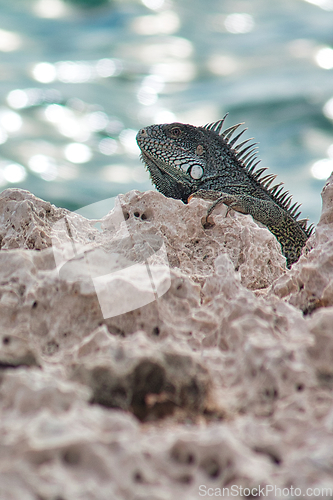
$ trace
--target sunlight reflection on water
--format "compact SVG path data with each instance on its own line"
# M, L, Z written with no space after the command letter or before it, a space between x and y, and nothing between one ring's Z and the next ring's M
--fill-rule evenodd
M73 209L132 188L151 189L149 177L140 161L135 136L138 128L151 123L181 121L201 125L219 119L226 111L230 111L229 124L243 120L260 143L260 158L283 180L299 201L303 201L303 212L315 221L320 211L320 189L332 166L333 88L333 49L329 44L333 19L333 0L282 0L277 3L254 0L235 6L235 2L212 0L197 2L164 0L100 1L100 8L80 9L79 1L45 0L18 0L20 11L14 4L1 0L0 34L2 102L0 109L0 182L2 187L18 185L40 196Z

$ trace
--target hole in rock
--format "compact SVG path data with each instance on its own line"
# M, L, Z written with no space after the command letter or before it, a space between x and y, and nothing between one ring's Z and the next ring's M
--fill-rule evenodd
M32 309L33 309L37 308L38 304L37 300L36 302L35 300L32 305Z
M175 282L173 290L174 295L180 298L186 298L187 296L187 289L186 285L183 280L184 279L179 279Z
M179 477L178 480L180 483L187 484L191 484L193 481L193 477L190 475L186 475L186 474L184 475Z
M330 372L325 370L322 371L318 371L317 376L318 380L320 385L331 388L331 387L333 383L333 373Z
M99 404L108 408L118 408L127 409L129 403L128 392L124 386L120 385L115 376L104 367L98 367L93 370L92 378L93 376L93 384L94 390L93 397L91 401L92 404Z
M296 384L296 390L300 392L304 390L304 384L300 383L298 384Z
M187 406L191 406L196 405L199 401L201 393L201 391L198 385L198 382L193 377L191 381L188 385L182 387L180 393L182 403Z
M134 482L141 483L145 482L144 481L143 478L143 474L142 476L141 472L137 471L133 474L133 478Z
M139 216L140 218L140 213L136 211L135 213L134 211L134 216L138 218Z
M45 349L45 353L51 355L58 351L59 347L59 343L58 345L55 341L50 341L46 344Z
M171 457L175 462L187 465L191 465L195 463L196 459L195 460L195 455L191 452L185 449L182 449L182 445L177 444L172 448L171 453Z
M257 453L263 454L268 456L272 463L276 465L280 465L282 461L282 460L279 455L279 454L272 450L266 448L256 447L253 450Z
M124 215L124 219L127 220L128 220L130 216L128 212L124 212L123 215Z
M160 330L158 326L157 326L153 328L153 335L158 336L160 334Z
M164 368L149 360L143 360L135 369L132 375L132 384L133 395L131 403L132 410L134 414L139 420L144 421L147 417L151 418L154 416L161 419L165 414L173 413L173 404L170 408L170 402L166 401L158 402L157 400L154 405L149 407L147 404L146 397L152 394L160 394L165 386L166 377Z
M9 345L11 342L11 338L10 336L7 336L3 337L2 341L4 345Z
M63 452L62 457L62 461L67 464L70 465L78 465L80 461L80 454L78 450L74 448L69 448Z
M278 392L276 388L270 387L272 388L267 388L264 390L264 394L267 399L272 399L272 400L277 398L278 396Z
M141 220L147 220L147 216L143 213L141 216Z
M221 468L217 460L216 459L211 457L211 458L206 459L201 465L201 466L209 477L213 478L217 478L220 474L221 472Z

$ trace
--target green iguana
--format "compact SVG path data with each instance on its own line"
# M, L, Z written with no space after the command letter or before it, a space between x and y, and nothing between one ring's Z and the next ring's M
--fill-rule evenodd
M255 169L259 162L256 156L256 143L247 144L252 138L236 144L246 129L242 130L236 137L231 138L241 123L222 131L226 114L222 120L200 127L179 123L152 125L141 129L137 135L137 141L141 151L141 157L146 166L157 189L166 196L182 200L186 204L192 196L200 197L214 201L207 213L207 218L218 205L224 202L228 207L228 212L232 209L244 214L250 214L253 218L266 226L275 236L281 245L288 267L297 261L306 242L313 230L313 225L307 228L307 219L298 219L300 212L298 203L291 204L292 196L279 184L271 185L277 175L270 174L262 176L266 168Z

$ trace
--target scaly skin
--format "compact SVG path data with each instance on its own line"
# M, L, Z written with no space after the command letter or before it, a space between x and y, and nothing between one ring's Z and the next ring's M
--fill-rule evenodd
M265 169L255 169L258 163L254 145L245 145L249 140L236 144L243 131L231 140L232 135L241 123L221 132L224 120L201 127L178 123L154 125L141 129L137 135L137 141L141 151L141 156L149 171L153 182L158 190L166 196L182 200L186 204L192 195L215 201L208 211L207 216L221 203L241 213L251 214L253 218L266 226L275 236L281 245L289 267L298 260L304 246L312 231L312 227L307 228L306 219L299 220L298 204L291 205L291 196L281 188L281 184L270 187L276 176L271 174L262 176Z

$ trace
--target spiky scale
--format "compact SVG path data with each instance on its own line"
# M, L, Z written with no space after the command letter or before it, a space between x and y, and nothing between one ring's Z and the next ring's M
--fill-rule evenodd
M276 178L278 176L274 174L269 174L267 175L261 179L262 185L264 185L267 190L269 187Z
M230 147L233 148L233 147L239 139L244 133L247 129L248 128L246 128L242 130L233 140L229 142Z
M291 214L296 207L297 210L297 203L294 203L293 205L289 207L289 211Z
M241 152L241 148L251 140L254 140L252 139L248 139L246 140L245 140L241 143L237 145L237 150L234 149L234 151L236 154Z
M253 148L254 144L253 143L247 146L247 147L237 151L237 155L236 155L238 159L241 159L244 154L250 149Z
M303 218L305 219L298 219L298 223L301 225L303 226L301 227L307 228L308 218ZM310 227L314 225L312 223L312 225Z
M204 128L208 130L212 130L218 133L219 134L223 126L225 120L228 115L228 113L226 113L222 119L216 122L210 123L211 124L207 124L202 128Z
M288 191L284 191L283 193L283 187L281 187L279 192L282 191L282 193L280 197L279 194L276 194L276 199L281 203L286 202L291 199L291 196Z
M224 131L224 132L220 134L226 142L229 142L229 140L232 136L235 131L236 131L238 127L242 125L245 123L240 123L229 128Z
M255 154L254 158L249 161L245 166L249 173L252 174L255 170L255 169L260 162L260 160L256 161L257 159L256 155Z
M254 152L253 154L246 158L247 159L243 162L244 164L244 166L249 172L252 171L252 166L250 170L249 165L250 164L254 161L257 160L257 152ZM257 165L261 162L259 161L254 165L253 169L255 169L256 165Z
M281 201L279 197L282 192L283 196L285 194L287 195L288 193L284 193L283 190L284 189L283 186L279 188L275 194L275 199L279 201ZM283 184L282 182L281 184Z
M258 180L262 174L263 172L267 170L267 167L264 167L259 169L254 172L253 177Z
M256 147L248 151L246 155L242 157L242 161L245 165L245 167L247 163L252 157L257 155L257 149Z
M276 196L276 192L278 188L282 185L284 184L281 182L275 185L269 190L271 194Z

